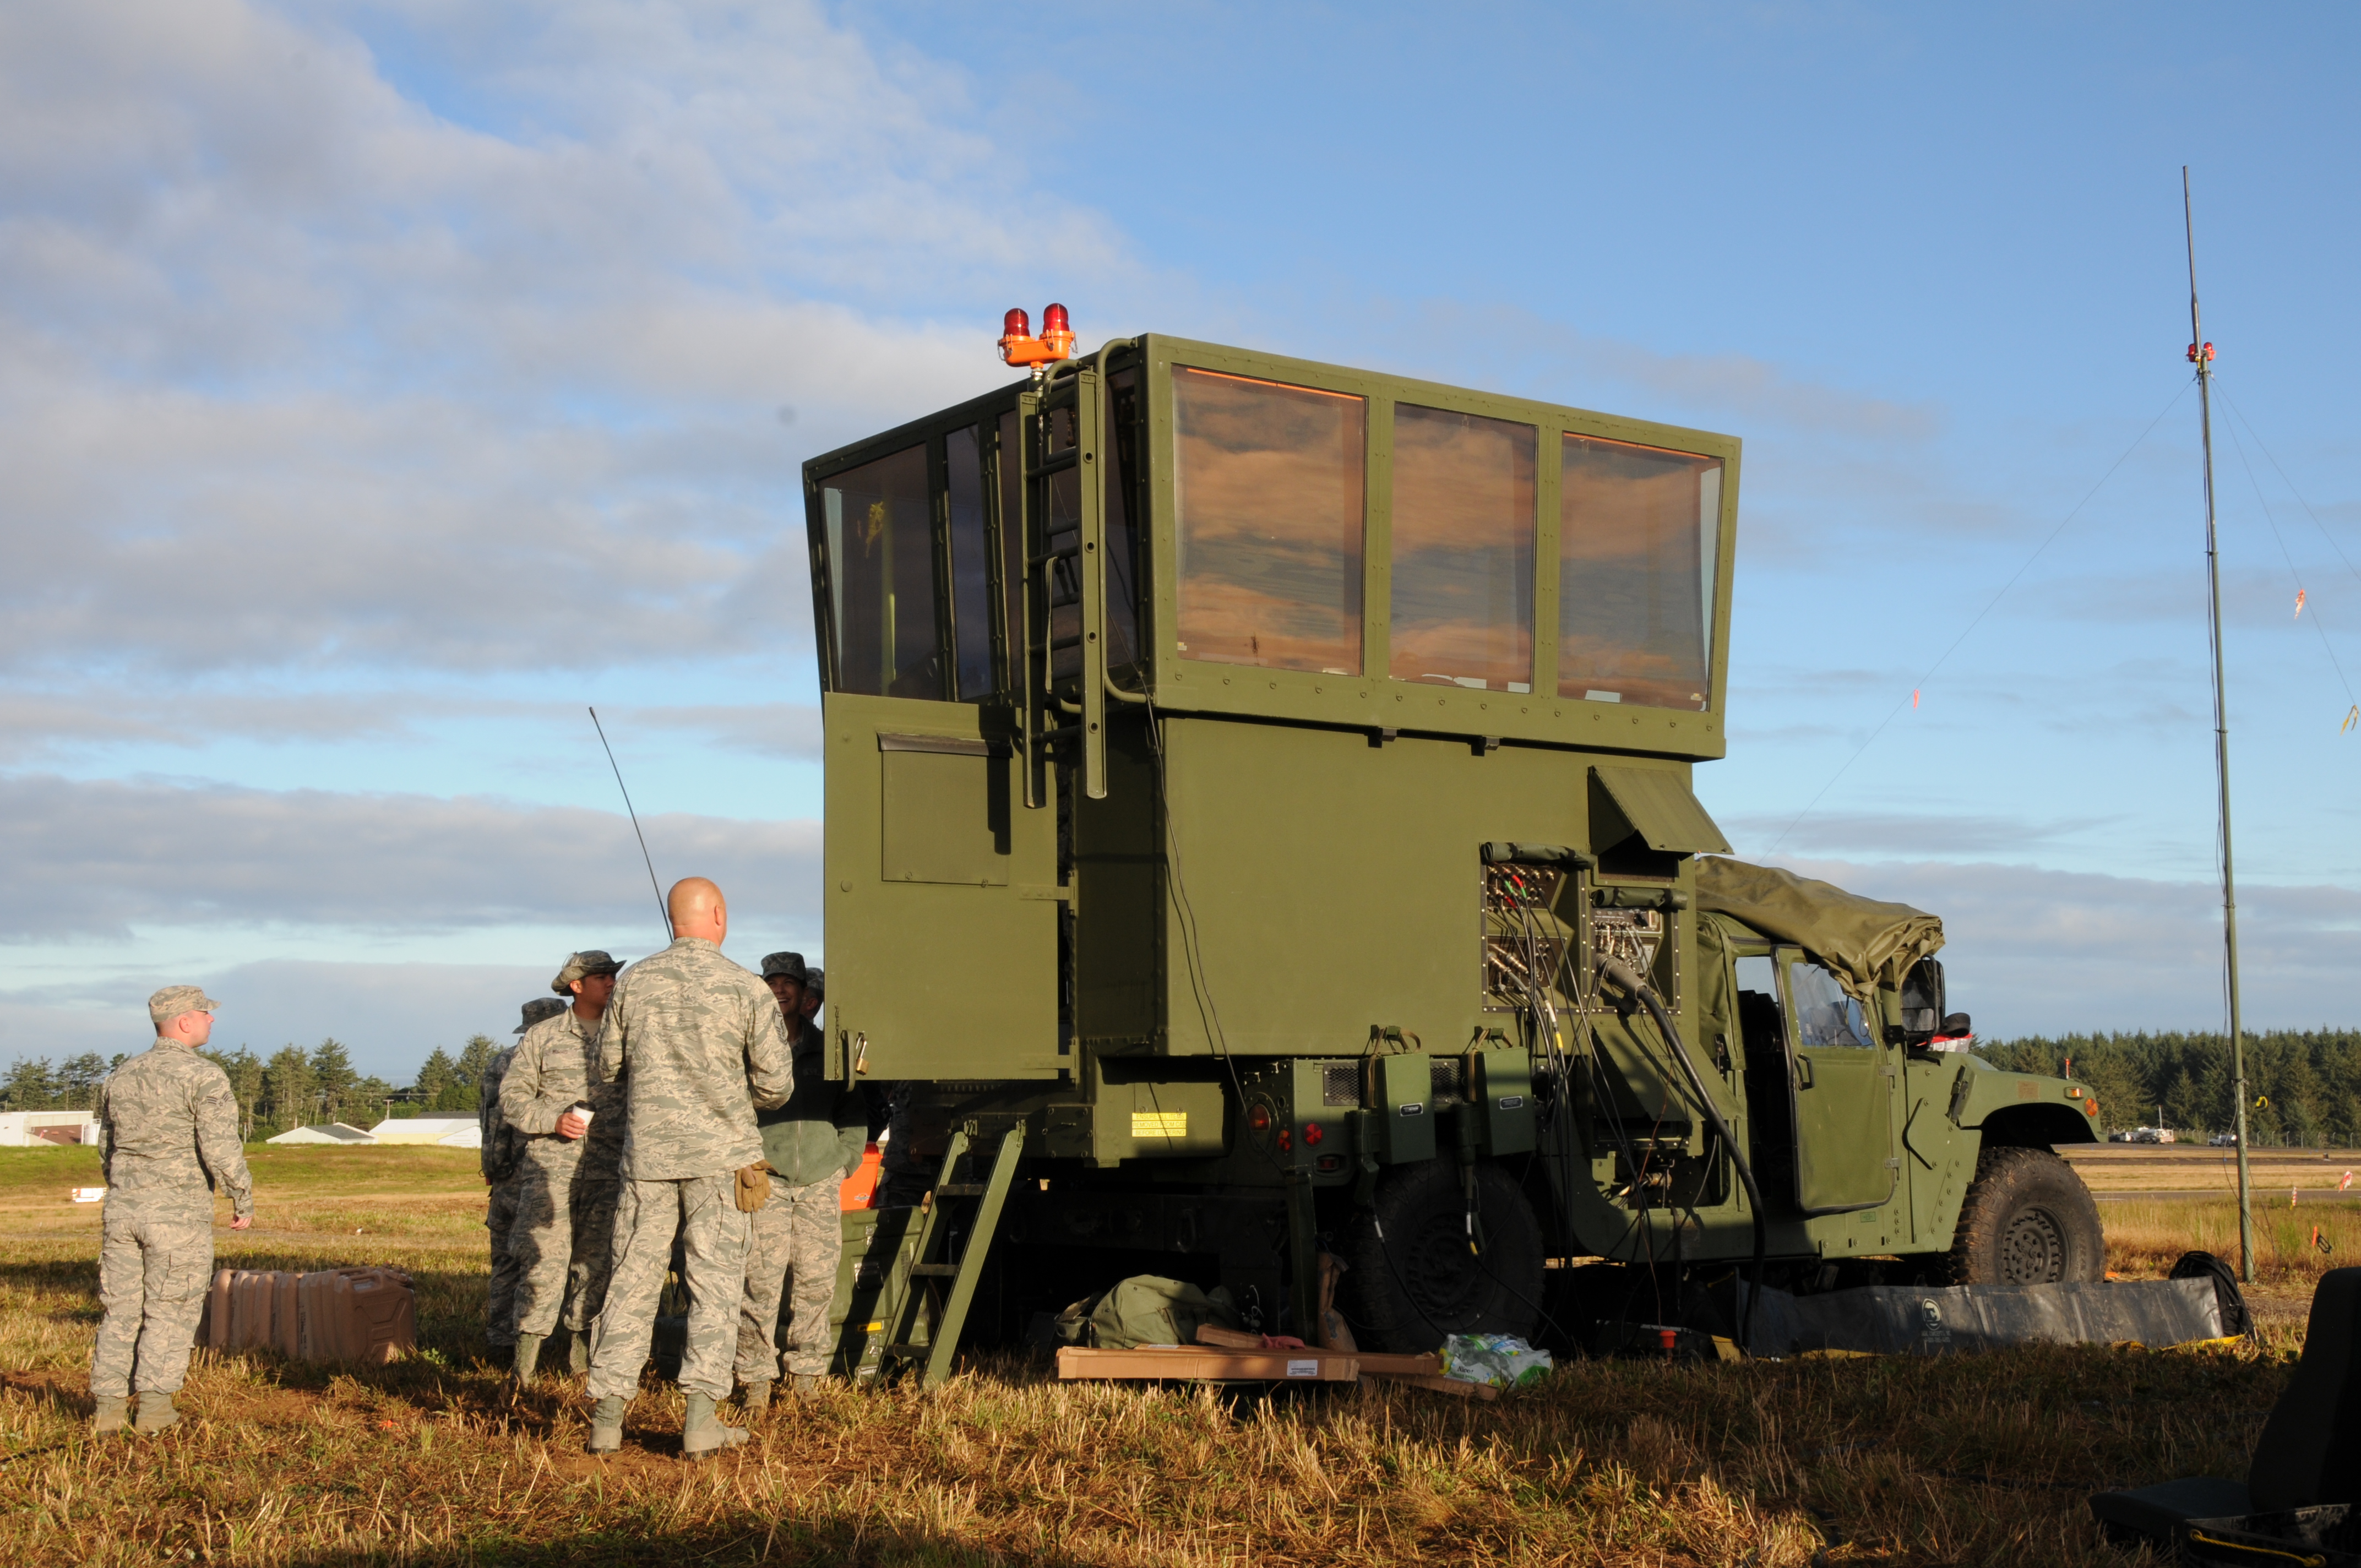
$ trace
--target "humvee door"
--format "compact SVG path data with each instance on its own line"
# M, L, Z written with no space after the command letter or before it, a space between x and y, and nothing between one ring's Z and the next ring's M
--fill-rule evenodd
M1877 1207L1891 1200L1900 1175L1893 1149L1893 1105L1897 1080L1892 1048L1878 1041L1877 1031L1831 973L1795 947L1780 947L1766 955L1740 956L1734 965L1758 1158L1763 1179L1805 1214L1828 1214Z

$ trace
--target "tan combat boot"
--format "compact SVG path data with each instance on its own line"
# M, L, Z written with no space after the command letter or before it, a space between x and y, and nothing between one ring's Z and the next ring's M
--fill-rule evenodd
M521 1332L515 1343L512 1368L513 1378L520 1386L531 1383L536 1376L540 1353L545 1335Z
M799 1398L806 1398L818 1394L821 1388L825 1379L818 1376L794 1375L791 1380L791 1391Z
M749 1441L751 1434L745 1429L723 1425L718 1419L712 1396L694 1392L687 1394L683 1433L683 1458L694 1462L706 1460Z
M140 1435L155 1435L177 1424L181 1419L173 1405L172 1396L167 1393L144 1392L139 1395L133 1430Z
M764 1378L749 1382L745 1385L740 1397L741 1411L751 1420L760 1417L766 1410L770 1401L774 1386L773 1379Z
M593 1456L602 1456L619 1452L622 1445L622 1424L629 1401L621 1397L609 1397L599 1398L593 1413L587 1452Z
M93 1425L93 1433L102 1435L124 1431L129 1425L127 1396L96 1396Z
M590 1350L588 1329L571 1331L568 1348L568 1371L570 1375L583 1375L588 1372L590 1365Z

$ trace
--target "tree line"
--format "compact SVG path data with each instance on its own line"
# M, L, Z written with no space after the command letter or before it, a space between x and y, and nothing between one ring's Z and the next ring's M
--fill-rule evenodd
M300 1125L339 1121L368 1126L386 1114L452 1114L476 1111L483 1073L501 1046L481 1034L470 1037L456 1057L436 1046L404 1088L355 1069L346 1047L331 1036L309 1051L290 1043L265 1059L246 1047L202 1052L226 1072L253 1139ZM2138 1033L2026 1037L1980 1046L1976 1052L1999 1068L2048 1074L2067 1073L2091 1085L2109 1130L2162 1124L2188 1135L2210 1135L2231 1127L2232 1089L2226 1036L2218 1033ZM2361 1147L2361 1031L2323 1029L2250 1033L2246 1037L2249 1135L2256 1145ZM99 1080L126 1058L84 1053L54 1064L48 1058L17 1058L0 1078L0 1110L89 1109Z
M2187 1137L2225 1132L2233 1126L2233 1088L2226 1035L2219 1033L2142 1033L2027 1037L1978 1047L1978 1053L1998 1068L2049 1074L2066 1072L2091 1086L2108 1130L2162 1124ZM2253 1145L2361 1147L2361 1031L2323 1029L2246 1034L2249 1137Z
M239 1106L249 1142L304 1124L341 1122L368 1127L387 1115L466 1113L478 1110L484 1072L501 1047L488 1036L472 1036L456 1057L440 1046L431 1051L408 1086L397 1087L379 1076L361 1073L354 1067L346 1046L330 1036L308 1051L291 1043L265 1058L245 1047L199 1052L225 1070ZM0 1078L0 1111L92 1109L98 1082L128 1057L84 1053L54 1064L47 1058L17 1058Z

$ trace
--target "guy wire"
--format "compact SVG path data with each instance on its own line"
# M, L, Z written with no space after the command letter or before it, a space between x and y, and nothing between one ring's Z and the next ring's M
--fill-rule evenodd
M675 936L662 888L657 877L632 804L594 707L589 707L588 711L609 762L624 801L643 856L662 921L669 941Z

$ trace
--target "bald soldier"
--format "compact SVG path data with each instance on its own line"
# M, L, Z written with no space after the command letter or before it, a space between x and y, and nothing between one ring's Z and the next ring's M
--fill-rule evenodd
M504 1076L517 1051L514 1045L490 1058L478 1081L479 1164L489 1192L486 1223L489 1235L490 1269L486 1312L486 1342L495 1349L512 1350L516 1337L515 1295L519 1266L510 1242L517 1213L522 1146L518 1138L500 1114L500 1095ZM539 998L522 1003L521 1022L512 1034L522 1037L536 1024L563 1011L565 1004L552 998Z
M620 1087L600 1078L597 1059L598 1032L620 967L605 950L572 953L550 987L571 1003L526 1032L503 1079L500 1095L501 1118L523 1139L517 1219L511 1241L518 1258L514 1376L521 1384L533 1380L544 1342L558 1325L573 1266L577 1181L603 1182L612 1176L622 1144Z
M821 1032L812 1025L804 993L810 974L799 952L776 952L763 959L763 978L778 1002L792 1040L795 1089L787 1104L758 1114L765 1164L775 1179L769 1202L753 1215L734 1369L743 1390L741 1408L751 1417L764 1410L780 1368L779 1330L783 1293L790 1303L785 1337L785 1369L797 1394L812 1391L827 1373L830 1353L828 1331L842 1247L840 1186L863 1157L868 1115L859 1095L826 1079Z
M148 999L155 1045L110 1073L98 1087L95 1106L106 1191L103 1210L99 1288L104 1315L94 1346L91 1374L96 1432L123 1431L129 1397L137 1392L136 1431L152 1435L178 1422L172 1397L181 1389L213 1269L214 1189L225 1189L233 1203L235 1231L251 1226L253 1189L240 1143L238 1107L224 1070L196 1053L209 1040L215 1004L196 986L164 987Z
M780 1007L763 981L721 954L729 916L720 889L704 878L675 883L666 900L674 942L633 966L614 989L598 1043L599 1075L608 1083L621 1080L626 1122L613 1234L614 1256L606 1301L593 1331L588 1392L596 1399L588 1452L598 1455L620 1450L623 1419L649 1354L656 1308L677 1235L690 1303L678 1378L686 1397L682 1457L699 1461L747 1441L747 1431L719 1422L715 1407L730 1394L732 1354L750 1234L749 1218L768 1195L755 1113L785 1104L793 1090L790 1047Z

